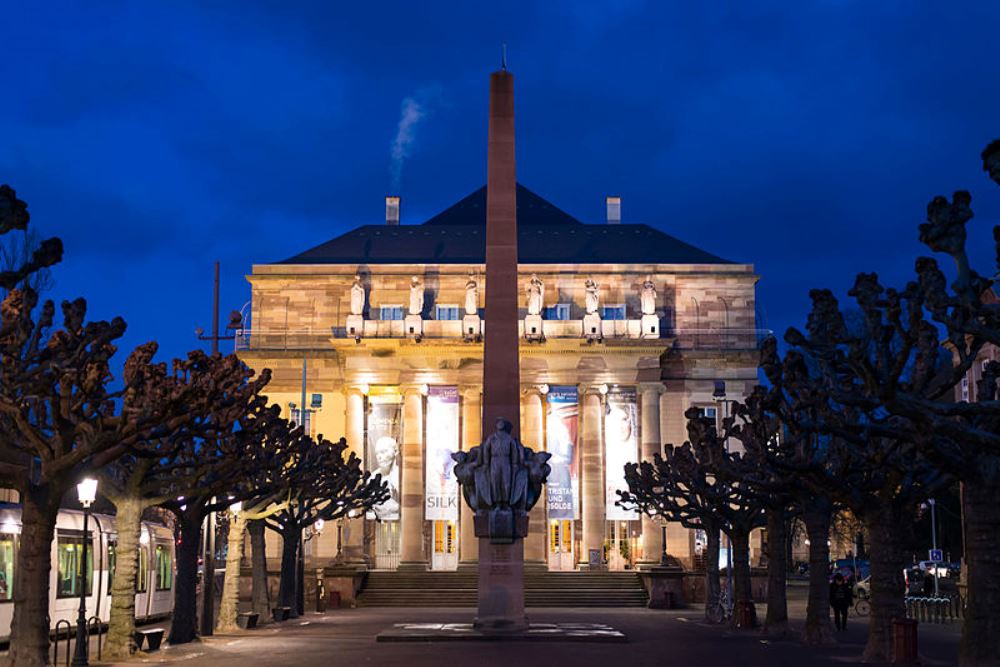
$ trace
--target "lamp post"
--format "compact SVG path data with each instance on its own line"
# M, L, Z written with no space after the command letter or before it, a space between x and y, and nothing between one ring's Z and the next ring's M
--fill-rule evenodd
M72 662L73 667L85 667L89 665L88 654L88 640L86 610L87 580L88 536L88 523L90 506L95 501L98 481L88 477L79 482L77 486L79 500L84 509L82 552L80 564L80 600L77 624L77 630L74 656Z
M936 552L938 547L937 542L936 517L936 501L933 497L927 500L930 505L931 515L932 541L932 550ZM934 573L934 593L935 597L939 597L939 561L932 561L932 565Z
M716 411L717 433L721 435L724 423L724 419L728 415L722 414L728 411L728 405L731 401L726 398L726 384L724 380L718 380L714 382L713 400L717 405ZM727 569L726 584L730 602L733 602L733 576L732 545L730 536L726 534L726 543ZM728 455L728 437L723 442L725 451Z

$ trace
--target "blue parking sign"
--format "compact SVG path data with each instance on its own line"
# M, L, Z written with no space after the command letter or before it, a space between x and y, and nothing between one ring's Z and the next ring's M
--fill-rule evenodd
M929 560L936 562L943 562L943 550L939 549L930 549L929 552Z

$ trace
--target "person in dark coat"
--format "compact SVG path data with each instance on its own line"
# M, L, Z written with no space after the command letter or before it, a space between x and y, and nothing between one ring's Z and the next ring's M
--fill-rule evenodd
M834 577L833 581L830 585L830 604L834 611L835 621L836 630L846 630L848 610L853 605L853 591L851 586L845 579L842 574L838 572Z

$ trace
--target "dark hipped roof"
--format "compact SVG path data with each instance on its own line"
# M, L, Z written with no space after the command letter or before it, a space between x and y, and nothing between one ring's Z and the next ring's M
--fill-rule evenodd
M584 224L519 184L517 189L518 245L519 262L527 264L562 263L599 263L726 264L730 262L688 244L645 224L596 225ZM420 225L364 225L279 263L284 264L357 264L484 263L485 253L486 190L485 186Z

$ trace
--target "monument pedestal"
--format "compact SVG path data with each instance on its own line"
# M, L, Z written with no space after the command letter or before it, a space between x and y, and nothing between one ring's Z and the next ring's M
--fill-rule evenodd
M595 313L585 314L583 321L583 337L587 339L600 339L602 336L602 325L600 316Z
M364 317L361 315L347 315L346 332L349 337L364 336Z
M652 315L643 315L641 319L641 332L640 337L646 339L660 337L659 326L659 317L654 314Z
M481 320L479 315L468 315L468 314L463 317L462 329L464 338L469 339L474 338L482 334Z
M543 321L541 315L532 315L530 314L525 316L524 323L524 336L530 340L540 340L543 336Z
M422 317L419 315L406 315L404 323L404 331L406 336L409 337L422 336Z
M488 537L479 537L478 613L472 627L482 632L500 634L525 631L527 622L524 612L524 547L522 538L516 538L510 544L496 544Z

